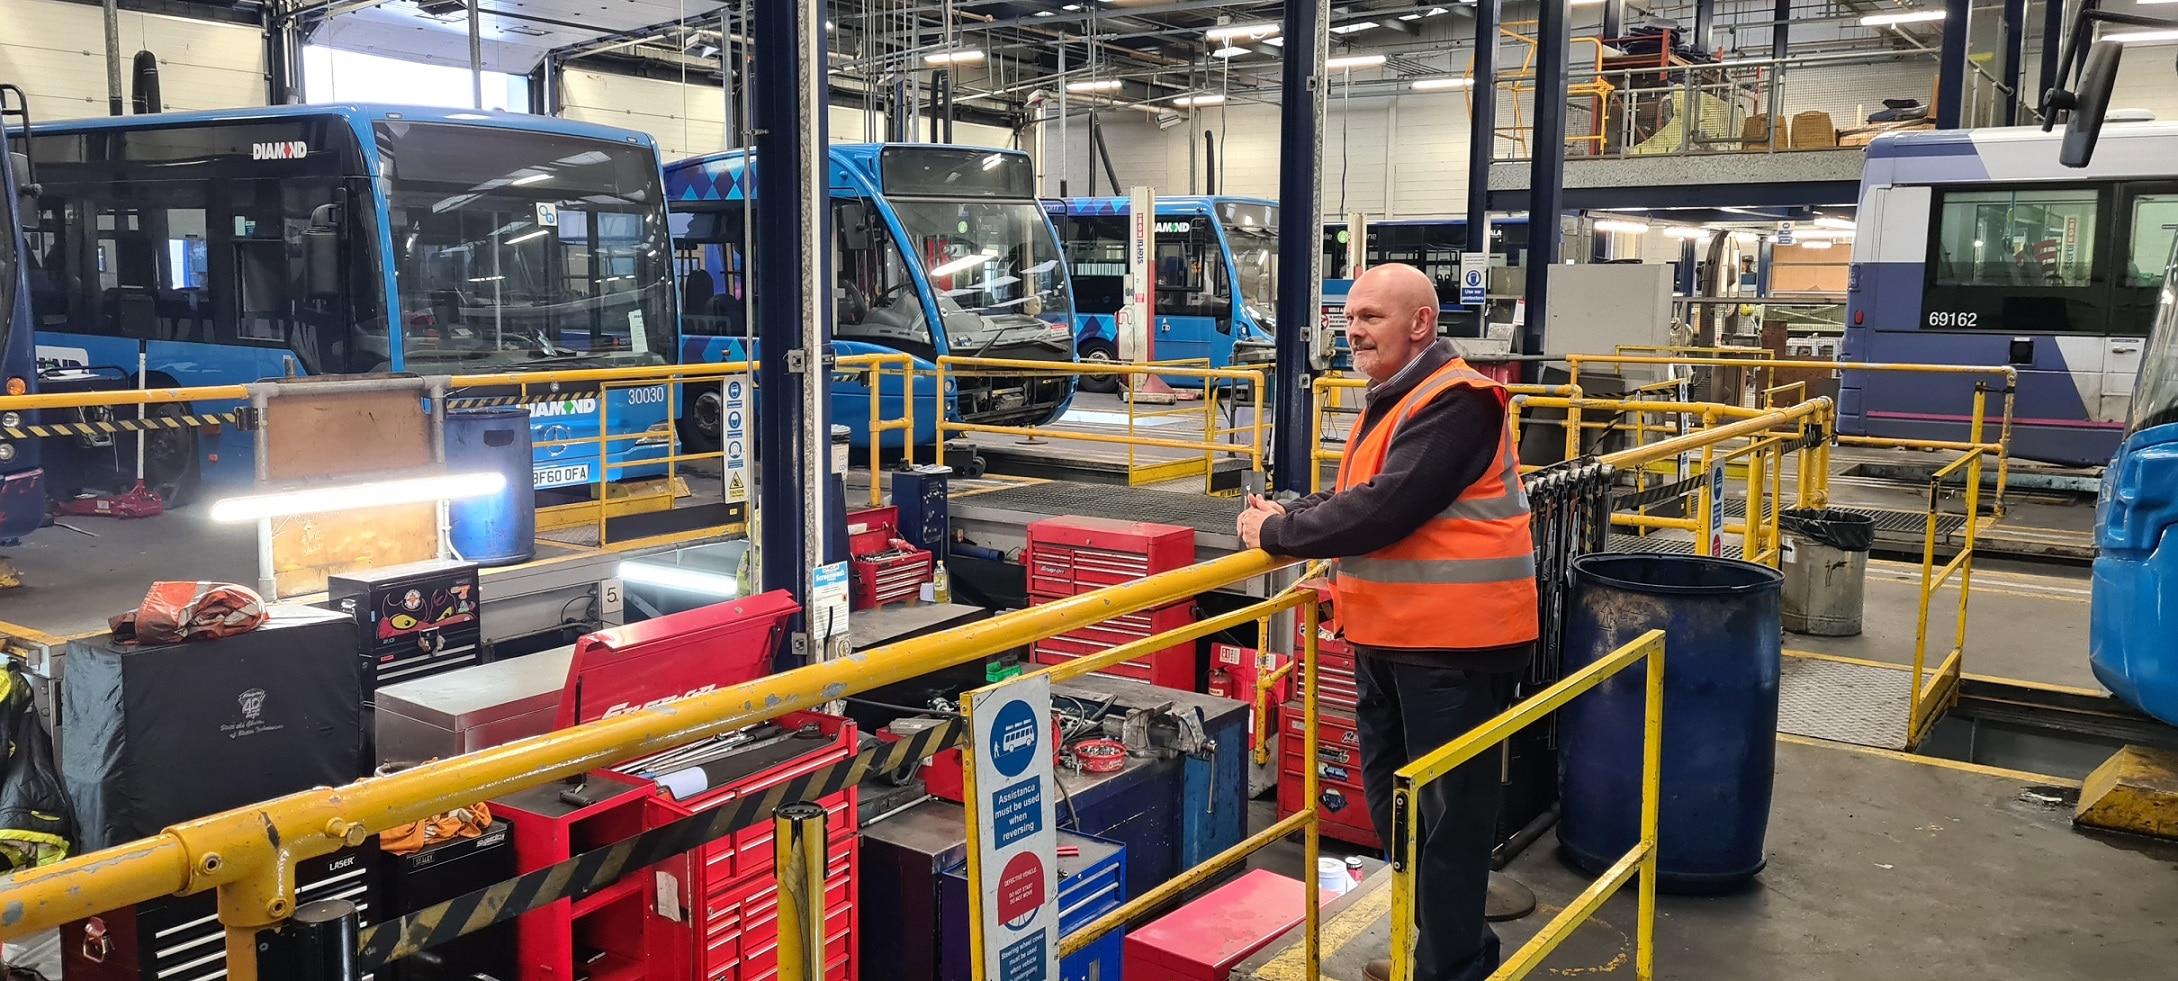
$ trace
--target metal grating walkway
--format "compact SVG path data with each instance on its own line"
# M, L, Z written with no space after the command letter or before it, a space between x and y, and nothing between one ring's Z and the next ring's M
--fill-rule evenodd
M1833 506L1832 510L1862 514L1872 517L1877 532L1911 536L1918 541L1925 536L1927 515L1925 511L1843 506ZM1964 516L1944 514L1937 517L1938 537L1947 538L1962 531L1965 523ZM1727 500L1724 506L1725 516L1735 520L1743 516L1746 507L1743 499L1734 498Z
M953 495L953 510L992 509L1040 515L1073 515L1125 521L1145 521L1193 528L1200 532L1232 536L1241 504L1240 500L1111 485L1061 481L1017 485Z
M1640 536L1624 534L1612 534L1608 541L1609 549L1615 552L1631 552L1688 555L1694 554L1695 544L1692 539L1656 535Z
M1895 751L1907 751L1911 674L1908 670L1787 654L1782 662L1778 732Z

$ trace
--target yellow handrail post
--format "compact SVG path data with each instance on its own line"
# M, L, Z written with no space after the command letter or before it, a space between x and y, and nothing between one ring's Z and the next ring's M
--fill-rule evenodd
M1662 722L1666 673L1664 638L1659 634L1651 633L1653 647L1647 655L1646 694L1644 708L1644 741L1640 827L1640 846L1641 856L1638 891L1635 963L1636 981L1651 981L1655 976L1654 962L1656 889L1658 876L1660 789L1662 753Z
M1713 467L1714 443L1704 443L1701 448L1701 458L1699 476L1705 486L1697 498L1697 512L1694 532L1698 540L1696 554L1718 557L1719 544L1708 535L1715 520L1712 512L1722 504L1708 491ZM1713 409L1703 412L1702 423L1705 430L1714 427L1716 416Z
M1307 981L1319 981L1321 966L1321 904L1317 901L1312 878L1320 858L1319 765L1319 716L1320 682L1318 675L1320 603L1311 595L1300 611L1303 632L1302 655L1304 685L1304 787L1302 813L1307 815L1304 836L1304 881L1310 884L1304 891Z
M878 360L867 367L869 419L867 432L870 444L869 491L869 508L878 508L882 502L882 491L880 485L882 431L880 415L883 362Z

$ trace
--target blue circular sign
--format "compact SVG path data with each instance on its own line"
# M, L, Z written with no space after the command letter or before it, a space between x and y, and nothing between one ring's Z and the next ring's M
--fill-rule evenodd
M1025 772L1034 759L1041 739L1041 727L1027 702L1016 700L1007 702L999 708L991 729L990 744L986 749L995 768L1006 777L1015 777Z
M744 422L742 413L737 410L728 414L726 423L728 428L737 429L742 428Z
M731 399L738 399L742 397L742 383L737 380L733 381L729 381L726 388L727 397Z

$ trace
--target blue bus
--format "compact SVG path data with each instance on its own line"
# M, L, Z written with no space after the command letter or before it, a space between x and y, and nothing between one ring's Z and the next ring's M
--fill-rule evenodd
M40 179L25 255L45 390L134 387L141 353L151 387L245 383L270 377L395 372L457 374L669 364L673 358L677 317L661 166L650 136L533 115L371 105L298 105L39 123L26 140ZM613 441L603 458L588 446L539 447L533 477L539 489L661 473L672 435L662 386L615 388L608 393ZM202 482L249 482L254 475L250 435L228 425L159 430L145 440L146 481L172 504L185 501ZM105 439L48 440L47 479L66 491L103 467L134 468L133 456ZM595 391L530 407L538 441L596 436ZM233 404L161 404L150 411L162 415L225 413Z
M0 126L0 385L7 396L36 392L35 343L24 254L22 194L33 182L28 156L15 151L4 126ZM38 439L13 440L0 433L0 543L11 542L38 528L44 520L46 505ZM0 118L19 115L23 112L22 93L13 86L0 86ZM16 428L30 421L21 413L0 410L0 428Z
M2124 701L2168 723L2178 725L2178 658L2170 638L2178 627L2178 540L2168 533L2178 522L2178 246L2170 248L2126 429L2116 455L2106 470L2098 507L2090 618L2090 665L2099 681ZM2107 151L2114 128L2107 129L2095 160Z
M1156 360L1205 360L1211 368L1271 362L1275 349L1278 212L1275 202L1247 198L1187 196L1157 198L1152 256L1155 280L1153 354ZM1077 353L1084 362L1112 362L1120 357L1115 317L1128 303L1127 286L1130 200L1123 197L1048 199L1044 205L1058 231L1075 291ZM1082 387L1095 391L1116 391L1119 376L1084 377ZM1174 385L1199 385L1201 380L1175 377Z
M2178 215L2178 180L2171 161L2178 150L2178 124L2111 122L2089 168L2062 168L2056 150L2064 134L2031 127L1883 134L1870 145L1860 195L1841 357L1850 361L2014 366L2019 374L2011 454L2062 465L2093 466L2108 462L2128 427L2146 336L2157 309ZM1974 383L1994 378L1846 371L1841 382L1840 431L1881 437L1963 440Z
M926 376L917 382L916 446L935 444L938 395L927 374L943 355L1072 364L1073 294L1052 227L1037 202L1032 160L1019 151L927 144L836 144L829 148L835 355L906 353ZM732 150L676 162L666 169L683 311L681 363L734 362L757 354L748 314L745 254L755 180L746 150ZM952 421L986 425L1038 426L1059 418L1072 397L1073 382L1066 375L979 373L949 380L944 409ZM832 382L833 422L850 428L852 445L868 447L869 391L866 380L841 377ZM715 392L693 398L682 417L684 442L715 448L721 429ZM881 418L897 419L905 412L896 375L879 390ZM893 429L882 436L885 449L900 447L904 433Z

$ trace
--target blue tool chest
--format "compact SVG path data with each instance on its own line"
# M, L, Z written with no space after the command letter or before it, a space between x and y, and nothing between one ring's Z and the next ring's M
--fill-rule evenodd
M1058 832L1058 845L1079 848L1079 855L1059 856L1059 923L1062 936L1069 935L1125 902L1126 878L1125 845L1101 838L1062 830ZM941 981L968 981L971 975L968 918L968 894L965 864L947 871L941 890L941 921L944 936L940 975ZM1061 981L1119 981L1125 936L1123 930L1115 930L1060 963Z

